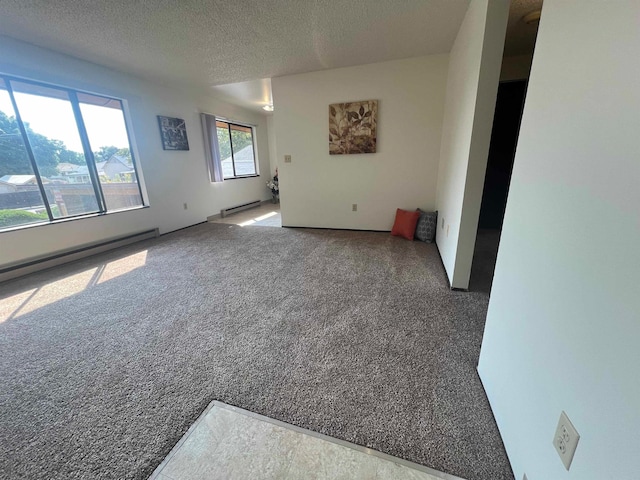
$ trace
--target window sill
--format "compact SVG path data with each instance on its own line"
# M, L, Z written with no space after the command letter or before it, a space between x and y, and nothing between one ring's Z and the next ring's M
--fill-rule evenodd
M101 217L125 212L150 208L148 205L141 206L101 213L93 213L89 214L57 219L50 222L49 221L19 225L0 230L0 234L33 228L53 225L91 218Z
M224 178L223 181L240 179L253 178L260 177L259 173L254 175L248 175L232 177Z

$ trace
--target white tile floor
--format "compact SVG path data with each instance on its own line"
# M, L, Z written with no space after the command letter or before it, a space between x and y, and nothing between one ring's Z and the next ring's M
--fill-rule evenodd
M224 218L216 218L208 221L212 223L235 224L241 226L255 226L278 227L282 227L280 211L280 204L265 203L258 207L236 213Z
M462 480L442 473L362 447L311 432L218 402L212 402L151 476L149 480L233 479L332 480L388 480Z

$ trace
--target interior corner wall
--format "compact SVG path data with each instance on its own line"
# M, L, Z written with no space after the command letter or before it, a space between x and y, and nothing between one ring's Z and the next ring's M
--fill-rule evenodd
M470 4L451 51L447 80L445 111L438 176L437 200L436 205L439 215L436 241L452 288L467 289L469 282L485 173L509 8L509 0L473 0Z
M448 55L430 56L315 72L272 79L275 135L280 179L282 225L291 226L391 231L397 208L414 210L418 207L429 210L434 209ZM328 109L330 104L370 99L378 99L377 154L329 155ZM283 163L284 155L291 155L292 163ZM357 212L352 211L352 204L357 204Z
M0 36L0 73L17 76L124 99L133 133L134 152L141 168L141 182L146 188L149 207L87 218L19 229L0 233L0 268L75 247L158 227L161 234L206 221L208 216L218 213L223 208L254 200L265 200L271 197L265 184L270 167L266 116L220 101L204 92L163 86L84 61L9 38ZM213 113L235 120L256 125L256 139L260 171L263 176L214 184L210 182L204 154L203 137L199 116L200 112ZM156 115L173 116L186 119L190 151L163 151Z
M635 0L619 0L615 2L545 0L526 98L478 369L518 480L526 473L529 479L639 479L640 413L640 292L638 280L640 269L640 142L640 96L637 83L640 75L640 4ZM570 469L567 473L551 442L562 410L566 412L581 437Z
M269 115L266 117L266 121L268 136L269 151L270 163L270 173L269 178L265 180L265 182L269 179L274 176L276 171L278 168L278 161L276 152L276 148L275 129L273 119L273 115Z

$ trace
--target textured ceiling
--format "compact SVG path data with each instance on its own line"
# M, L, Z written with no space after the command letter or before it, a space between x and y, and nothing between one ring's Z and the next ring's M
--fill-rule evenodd
M3 0L0 4L0 32L6 35L137 75L170 83L210 86L338 67L449 52L470 0L147 0L143 1L129 0Z
M217 97L240 106L258 111L266 115L271 115L261 109L262 107L269 104L273 104L271 85L271 79L267 78L265 79L260 79L221 85L211 87Z
M1 0L0 5L0 33L149 79L169 84L180 84L213 89L216 95L243 106L260 110L261 106L271 102L270 77L446 52L450 51L470 0L233 0L229 1L211 0L55 0ZM543 0L512 0L504 56L532 53L537 26L523 24L522 16L541 7Z
M542 7L542 0L512 0L510 7L507 34L506 33L504 56L532 54L535 42L537 29L537 24L527 25L522 20L523 16ZM266 78L212 87L218 97L247 108L260 110L262 106L272 102L270 80Z

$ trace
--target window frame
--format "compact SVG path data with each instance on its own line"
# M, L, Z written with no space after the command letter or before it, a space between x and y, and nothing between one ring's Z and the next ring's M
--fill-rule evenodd
M23 142L48 218L40 222L27 223L4 228L0 228L0 233L33 227L46 225L84 218L88 218L149 207L143 192L140 174L133 141L133 135L127 116L126 104L124 99L104 94L86 91L7 74L0 72L0 80L9 96L16 120ZM90 177L98 210L60 217L54 217L45 189L29 137L16 100L12 82L34 85L65 92L71 105L76 126L82 145L82 152L85 158L89 177ZM80 107L81 103L87 103L79 100L78 94L83 94L100 97L118 102L122 114L128 142L134 174L141 204L132 207L108 210L105 198L95 160Z
M258 165L256 137L256 129L254 125L246 124L239 122L230 120L220 117L216 117L216 129L224 127L218 127L217 123L223 123L227 124L227 132L229 141L233 172L234 176L229 177L222 176L224 181L246 178L252 178L260 176ZM236 175L235 156L233 146L233 141L231 133L232 125L235 126L251 130L251 137L253 152L253 160L255 173L246 175ZM223 158L220 158L220 162L222 162ZM221 155L219 151L217 155Z

